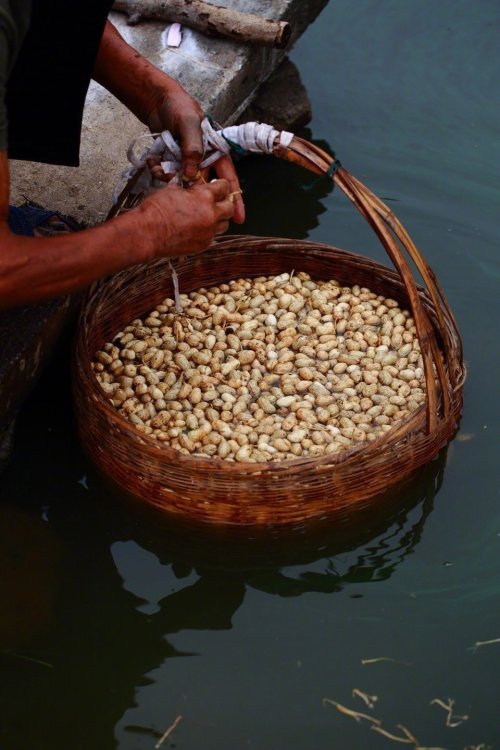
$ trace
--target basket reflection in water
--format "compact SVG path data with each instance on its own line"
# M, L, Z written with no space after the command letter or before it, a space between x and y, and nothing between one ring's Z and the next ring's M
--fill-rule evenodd
M143 549L153 553L161 565L171 564L184 577L194 569L199 575L236 575L239 571L246 584L285 596L314 591L338 591L345 584L386 579L420 542L426 521L432 511L444 477L448 449L444 448L435 458L387 491L367 500L339 508L323 520L312 519L277 527L231 527L214 524L210 526L187 518L175 518L125 492L101 472L96 472L89 478L100 496L99 510L103 527L112 526L117 540L135 542ZM284 568L295 569L300 578L285 576ZM315 573L317 562L322 575ZM325 573L325 558L328 564Z
M219 525L239 526L292 525L308 519L325 519L390 487L433 458L454 434L460 416L463 373L460 344L454 321L445 304L436 311L435 303L423 289L418 289L418 306L399 275L374 261L324 245L271 238L235 237L218 241L213 249L200 256L186 257L178 269L181 291L212 286L232 278L284 273L294 268L304 270L314 278L336 278L340 283L365 285L377 293L392 297L405 307L410 307L415 317L421 348L429 363L432 381L427 402L401 423L370 444L363 443L338 454L269 463L239 464L186 456L137 432L114 408L102 392L90 367L94 354L124 326L174 292L167 261L158 261L145 268L136 268L120 273L90 295L80 322L75 360L75 395L80 435L85 447L99 467L126 490L177 517ZM434 365L439 376L437 388L434 381Z

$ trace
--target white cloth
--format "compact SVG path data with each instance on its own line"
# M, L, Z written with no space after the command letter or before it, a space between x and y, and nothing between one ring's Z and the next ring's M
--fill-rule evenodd
M206 117L201 124L203 138L204 156L200 166L204 168L210 166L223 156L230 153L231 149L230 141L247 152L271 154L276 142L285 147L289 145L295 134L285 131L279 131L264 123L251 122L227 127L219 130L214 129ZM175 174L173 181L182 185L182 158L180 146L169 131L165 131L158 135L152 135L155 139L151 147L145 150L139 158L135 155L134 150L139 140L150 136L142 136L130 144L127 154L131 167L123 173L122 177L128 180L145 165L147 159L153 156L160 158L163 171L167 174ZM134 187L133 193L143 193L147 194L164 185L164 183L152 179L149 169L145 171Z

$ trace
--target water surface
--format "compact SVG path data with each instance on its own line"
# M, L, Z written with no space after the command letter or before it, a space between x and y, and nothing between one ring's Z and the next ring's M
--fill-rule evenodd
M457 750L470 746L500 747L499 697L500 642L471 649L477 641L500 639L500 512L498 500L498 281L499 7L497 0L355 0L333 0L292 52L312 99L314 117L306 136L336 151L343 164L390 204L439 276L462 331L468 368L464 413L459 434L444 453L376 512L345 520L335 528L259 545L225 544L162 526L157 519L116 498L93 470L77 444L71 417L66 356L64 351L22 413L14 461L1 479L0 747L6 750L87 748L137 750L153 748L178 715L184 717L162 747L213 750L253 747L262 750L381 750L399 745L322 702L325 697L380 718L386 730L400 736L397 724L405 725L422 745ZM321 241L384 259L374 235L341 194L324 181L303 190L315 178L281 162L255 159L240 167L250 216L245 231ZM454 729L446 726L446 712L430 700L453 698L456 712L470 717ZM378 697L373 711L351 693L354 688ZM396 660L362 663L382 656Z

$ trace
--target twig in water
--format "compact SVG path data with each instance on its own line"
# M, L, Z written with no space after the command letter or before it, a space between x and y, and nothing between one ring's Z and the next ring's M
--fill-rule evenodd
M452 728L459 726L462 722L468 720L468 715L453 715L454 700L449 698L447 703L446 703L440 699L436 698L430 701L430 705L435 704L441 707L447 711L446 726Z
M412 666L412 664L408 662L401 661L391 657L381 656L383 657L378 657L365 659L361 659L361 664L364 665L376 663L386 661L396 663L408 667Z
M378 696L374 695L369 695L356 688L352 692L353 697L357 696L363 700L366 705L370 708L374 708L374 703L378 700Z
M493 644L500 643L500 638L484 641L476 641L474 645L468 649L472 651L472 653L475 653L480 647Z
M23 654L9 649L7 649L0 651L1 655L2 654L14 657L20 659L49 668L53 668L53 664L40 659Z
M403 731L406 736L404 737L394 735L379 726L373 725L371 729L380 733L381 734L394 741L401 742L401 743L418 745L418 742L409 732L403 725L397 725L397 727Z
M182 719L182 715L178 715L174 721L167 729L155 746L155 750L158 750L162 744L175 729L178 724Z
M410 741L415 743L417 745L419 744L418 740L415 738L407 728L400 724L395 725L405 734Z
M398 724L397 728L401 730L406 737L403 737L394 735L380 727L374 726L370 727L375 731L377 731L381 734L392 740L406 744L414 744L414 750L445 750L444 748L438 747L434 747L421 746L418 741L404 725Z
M368 721L375 725L381 724L381 720L375 718L371 716L352 710L333 700L328 698L323 698L322 701L323 705L328 704L334 705L338 711L354 719L359 723L363 719Z

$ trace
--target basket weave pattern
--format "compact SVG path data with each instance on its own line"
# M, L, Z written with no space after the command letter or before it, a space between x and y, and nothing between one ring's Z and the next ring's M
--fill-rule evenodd
M325 519L347 506L365 501L404 479L435 456L452 437L460 420L464 376L461 342L453 316L432 272L390 210L342 167L332 177L373 227L396 267L394 271L370 259L318 243L285 239L236 236L217 240L207 253L185 257L177 267L181 292L217 285L228 280L304 270L316 279L336 278L343 285L357 284L398 301L400 305L412 311L423 356L427 390L427 402L373 442L359 444L338 454L265 463L237 463L185 455L139 432L109 403L92 371L91 363L96 351L126 325L174 293L168 259L123 271L90 292L80 319L74 358L74 390L79 433L83 444L99 468L130 493L179 518L220 525L237 526L295 525L309 519ZM279 147L276 154L320 174L327 172L332 157L296 137L286 150ZM418 287L403 251L409 252L426 285Z

